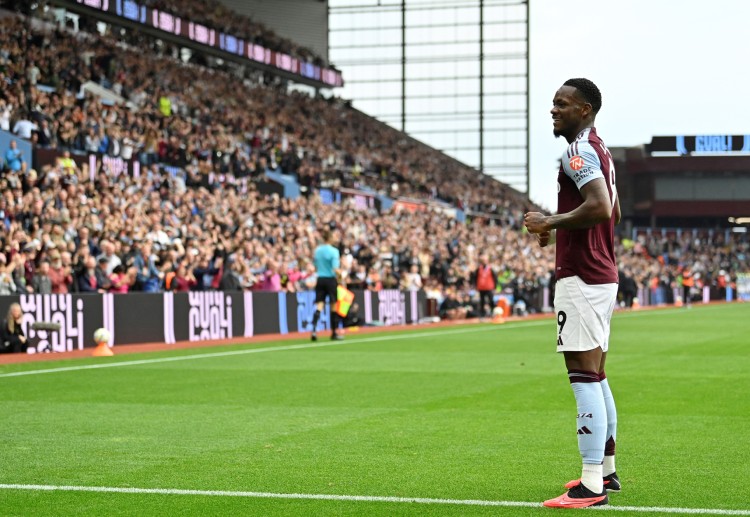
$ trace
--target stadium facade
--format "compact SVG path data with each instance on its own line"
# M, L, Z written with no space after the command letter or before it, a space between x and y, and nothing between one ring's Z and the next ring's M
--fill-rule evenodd
M750 219L750 135L673 135L653 137L651 142L642 146L612 149L624 219L634 227L669 227L730 229L743 233Z
M480 171L522 192L529 193L528 165L529 161L528 121L529 113L529 2L517 0L329 0L329 50L331 61L340 67L347 79L342 96L352 99L355 107Z

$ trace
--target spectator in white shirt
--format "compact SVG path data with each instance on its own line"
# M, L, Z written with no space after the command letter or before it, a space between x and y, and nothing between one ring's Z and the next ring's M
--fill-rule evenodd
M26 71L26 76L29 82L32 86L36 86L38 80L41 75L41 71L35 64L33 61L31 61Z
M4 100L0 99L0 129L6 131L10 131L10 123L12 111L12 106Z
M17 121L13 128L13 133L24 139L30 140L33 132L38 130L38 126L33 122L27 118L26 114L23 114L22 118Z

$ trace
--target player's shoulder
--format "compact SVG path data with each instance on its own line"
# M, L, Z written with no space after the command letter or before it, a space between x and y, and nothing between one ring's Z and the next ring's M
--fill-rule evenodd
M563 157L563 163L568 164L574 170L578 170L583 164L598 165L600 162L598 149L602 145L591 128L586 128L569 144Z
M577 155L589 153L596 153L596 147L604 145L599 137L598 137L594 128L584 128L568 146L566 150L566 155L569 159Z

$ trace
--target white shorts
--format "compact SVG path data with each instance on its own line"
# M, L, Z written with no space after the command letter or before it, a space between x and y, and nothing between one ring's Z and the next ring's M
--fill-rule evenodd
M557 316L557 326L558 330L557 351L564 352L587 351L599 347L607 353L610 328L610 323L616 301L618 287L617 283L588 285L577 276L560 279L555 285L554 309Z

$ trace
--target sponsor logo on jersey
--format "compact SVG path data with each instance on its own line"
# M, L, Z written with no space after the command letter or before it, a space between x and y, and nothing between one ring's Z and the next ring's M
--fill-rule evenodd
M584 161L582 157L578 155L575 155L577 156L573 156L569 161L569 164L572 170L578 171L579 170L584 166Z
M584 167L584 168L580 170L573 175L573 180L578 183L579 182L594 173L594 170L590 167Z

